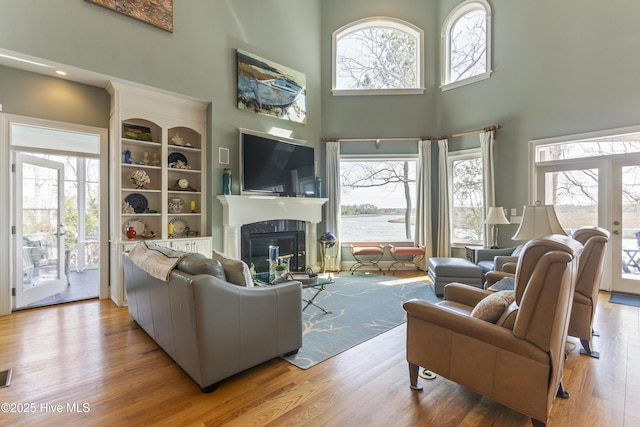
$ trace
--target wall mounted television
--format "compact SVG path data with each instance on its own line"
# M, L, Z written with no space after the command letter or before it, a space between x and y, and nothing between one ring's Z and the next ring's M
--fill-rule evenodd
M244 129L240 129L240 186L241 194L263 193L277 194L283 196L314 196L315 169L314 148L302 145L303 141L279 137L264 133Z

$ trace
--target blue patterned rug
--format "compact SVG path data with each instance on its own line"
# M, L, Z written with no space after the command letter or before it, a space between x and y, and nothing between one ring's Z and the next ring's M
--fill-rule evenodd
M396 277L362 273L357 272L353 275L344 272L334 276L334 283L327 285L325 290L316 297L315 303L332 313L327 314L311 304L303 313L303 344L298 353L284 359L303 369L307 369L344 351L391 329L405 322L407 317L401 304L410 299L415 298L433 302L438 301L431 283L413 281ZM312 289L303 289L304 299L310 299L316 291Z

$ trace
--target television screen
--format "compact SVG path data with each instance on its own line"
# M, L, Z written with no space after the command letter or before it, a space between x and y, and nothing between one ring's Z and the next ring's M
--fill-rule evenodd
M241 146L241 192L251 192L274 193L291 196L297 195L314 196L314 148L302 145L274 137L270 135L242 130L240 134Z

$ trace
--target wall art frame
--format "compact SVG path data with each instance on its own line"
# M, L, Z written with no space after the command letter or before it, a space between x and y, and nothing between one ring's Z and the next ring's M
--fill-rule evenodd
M155 26L169 32L173 32L173 0L85 0L87 1L112 10Z
M305 74L242 50L237 49L237 93L238 109L249 111L299 123L306 123L306 78Z

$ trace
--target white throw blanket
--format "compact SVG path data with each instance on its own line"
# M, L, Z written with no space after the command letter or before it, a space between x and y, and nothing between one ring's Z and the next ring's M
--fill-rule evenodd
M129 253L130 259L140 268L152 276L166 282L169 281L170 274L173 269L187 253L180 251L176 251L170 248L161 246L151 242L141 241L132 248Z

